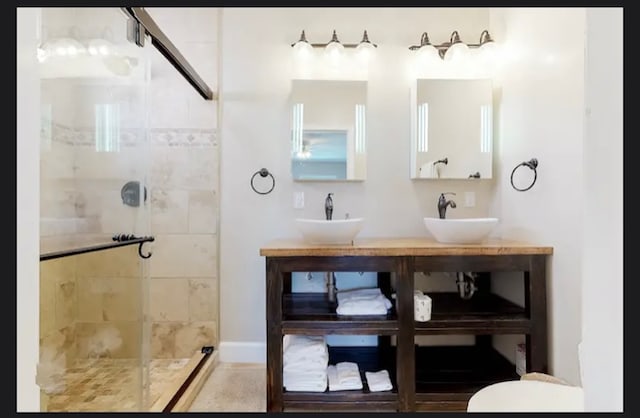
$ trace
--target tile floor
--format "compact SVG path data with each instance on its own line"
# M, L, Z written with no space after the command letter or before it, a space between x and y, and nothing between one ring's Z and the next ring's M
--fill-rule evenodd
M106 412L115 411L122 412L139 410L140 400L138 359L88 359L86 360L77 360L73 367L66 370L64 377L64 389L61 393L49 395L47 412ZM189 359L155 359L150 362L150 385L148 405L152 405L158 398L177 372L186 365Z
M196 396L188 412L266 412L266 364L230 363L218 363Z

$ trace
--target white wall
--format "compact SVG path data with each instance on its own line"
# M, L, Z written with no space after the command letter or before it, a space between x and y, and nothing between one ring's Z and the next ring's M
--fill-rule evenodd
M40 412L40 392L35 380L39 345L39 297L39 223L34 220L39 219L39 190L40 112L33 109L40 109L40 89L36 53L40 8L17 8L17 160L16 164L17 174L17 246L16 298L17 316L17 355L16 364L17 378L16 387L17 401L16 408L17 412Z
M464 191L476 191L476 208L465 208L462 204L450 212L452 217L489 216L489 199L492 182L442 181L410 181L410 96L412 55L407 46L419 43L421 32L428 30L433 43L448 40L452 31L457 29L464 40L475 42L488 24L489 9L468 8L276 8L270 9L232 8L223 10L221 161L221 234L220 244L221 294L221 346L244 347L249 343L256 350L264 350L265 334L265 261L259 254L260 247L276 237L294 237L299 235L293 223L295 217L324 218L323 206L326 193L334 192L334 217L343 218L346 211L353 217L363 216L367 220L360 236L427 236L422 217L437 216L437 198L440 192L455 191L461 200ZM358 42L366 28L370 40L379 45L369 68L367 115L367 180L359 183L292 183L290 169L290 110L287 105L293 71L291 43L298 39L303 28L310 43L329 41L333 28L344 43ZM275 176L276 186L272 193L260 196L252 191L249 182L252 175L264 166ZM293 191L305 192L305 209L293 209ZM259 182L256 187L270 186Z
M584 56L585 8L516 8L511 9L491 9L491 34L501 42L503 65L495 82L501 90L498 114L499 120L496 132L499 139L496 177L498 185L494 202L500 214L502 237L509 239L517 239L554 247L554 251L547 268L547 293L550 373L579 385L578 344L581 340L582 258L583 221L582 212L585 202L583 159L584 117ZM511 188L509 177L515 165L534 157L539 161L537 182L528 192L519 192ZM515 299L515 292L522 293L513 277L504 277L493 286L497 292ZM495 338L498 348L512 358L515 349L513 339Z
M623 8L587 9L586 94L587 115L584 148L584 183L585 204L583 209L584 239L582 267L583 286L581 367L586 410L596 412L610 411L623 412L623 406L623 66Z

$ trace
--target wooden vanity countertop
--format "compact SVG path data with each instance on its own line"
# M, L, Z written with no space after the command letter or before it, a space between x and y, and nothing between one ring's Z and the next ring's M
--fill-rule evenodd
M260 249L260 255L269 257L308 256L442 256L451 255L455 256L464 255L520 255L553 254L553 247L536 245L516 241L497 239L491 239L481 244L442 244L430 238L417 238L367 238L357 239L351 244L333 245L311 244L306 243L301 239L278 239L268 243Z

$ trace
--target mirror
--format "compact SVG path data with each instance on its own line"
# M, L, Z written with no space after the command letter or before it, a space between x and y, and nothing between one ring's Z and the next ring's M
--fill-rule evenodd
M366 81L337 80L293 80L291 95L291 167L293 179L297 181L361 181L366 179L366 113L367 85Z
M487 79L417 79L412 90L412 120L411 179L491 179L492 175L493 118L492 114L493 104L492 81Z

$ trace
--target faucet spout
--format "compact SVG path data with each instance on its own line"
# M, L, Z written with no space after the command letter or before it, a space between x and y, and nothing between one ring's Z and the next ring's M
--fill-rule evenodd
M328 194L325 200L325 210L326 220L331 220L332 218L333 206L333 202L332 197L333 193L328 193Z
M451 192L447 192L445 193L441 193L440 197L439 197L437 206L440 220L441 219L445 219L446 215L446 211L447 207L456 208L456 204L455 201L451 200L447 200L445 197L446 194L450 194L455 195L455 193Z

